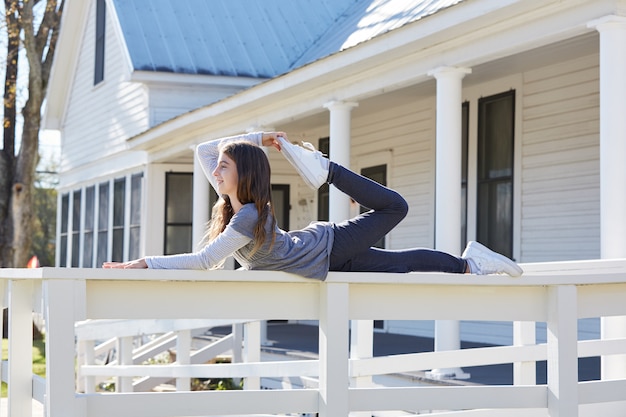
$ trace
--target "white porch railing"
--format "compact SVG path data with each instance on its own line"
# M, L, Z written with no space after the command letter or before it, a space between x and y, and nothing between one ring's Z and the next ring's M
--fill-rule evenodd
M323 417L376 415L379 410L398 410L460 416L626 416L626 369L621 379L578 382L578 357L626 355L626 339L577 341L577 319L593 317L626 316L626 260L525 264L526 274L520 278L435 274L331 273L324 283L285 274L266 271L168 271L40 268L36 269L0 269L0 285L5 306L9 308L9 360L2 370L3 379L9 383L9 416L30 417L33 398L43 403L47 417L200 416L290 414L318 413ZM193 320L202 319L248 321L244 344L246 362L229 364L201 364L135 365L131 358L112 366L77 364L77 322L102 319ZM372 358L371 320L498 320L515 322L515 344L508 346ZM514 363L514 386L471 386L379 387L370 382L373 375L433 369L501 364ZM260 362L260 319L319 320L319 360ZM132 383L135 377L177 378L212 377L246 378L246 390L235 391L119 392L115 393L79 392L76 387L77 372L85 379L111 375ZM47 374L45 379L33 377L31 365L32 311L43 313L45 319ZM259 377L319 377L318 388L259 390ZM535 362L547 359L548 385L535 385ZM548 331L547 344L536 344L533 322L546 322ZM349 341L350 319L361 324Z

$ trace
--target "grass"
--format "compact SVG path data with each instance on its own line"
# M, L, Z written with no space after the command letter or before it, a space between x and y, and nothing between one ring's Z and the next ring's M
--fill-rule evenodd
M42 340L34 340L33 343L32 353L33 373L43 377L45 377L46 368L45 347L45 342ZM8 339L2 339L2 360L7 360L8 356ZM2 398L7 396L7 386L3 381L2 383L1 394Z

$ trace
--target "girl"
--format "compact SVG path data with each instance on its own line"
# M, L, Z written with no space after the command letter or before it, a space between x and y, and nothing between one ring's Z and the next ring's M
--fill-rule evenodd
M246 269L286 271L309 278L324 280L329 271L359 271L404 273L413 271L487 274L506 273L512 276L520 276L523 271L516 263L476 242L470 242L460 258L440 251L421 248L398 250L387 250L370 247L406 217L408 209L406 201L396 192L330 161L308 143L302 147L290 143L285 132L258 132L206 142L197 147L197 156L212 186L221 197L214 207L204 248L194 253L165 256L150 256L127 262L105 262L103 268L211 269L220 266L224 259L231 255ZM271 200L270 167L268 159L260 146L276 147L285 156L311 188L317 189L326 181L371 210L341 223L315 222L301 230L286 232L277 227Z

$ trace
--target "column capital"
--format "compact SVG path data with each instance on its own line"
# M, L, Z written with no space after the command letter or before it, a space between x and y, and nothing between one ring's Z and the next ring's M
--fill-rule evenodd
M271 132L275 131L275 128L271 126L255 124L247 127L245 130L246 133L263 132Z
M328 102L323 105L323 107L331 111L333 110L340 109L346 109L350 110L353 108L358 107L358 103L349 101L334 100Z
M595 29L600 31L608 27L609 25L614 26L626 28L626 17L617 15L609 15L593 20L587 23L587 27Z
M441 76L456 76L462 79L465 75L473 73L471 68L462 67L444 66L440 66L428 72L427 75L437 78Z

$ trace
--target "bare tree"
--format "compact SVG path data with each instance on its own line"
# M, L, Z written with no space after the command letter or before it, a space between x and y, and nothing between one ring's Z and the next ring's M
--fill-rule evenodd
M35 177L35 170L39 157L39 134L41 123L41 111L45 96L60 27L61 16L65 0L4 0L7 35L7 45L4 99L3 148L0 152L0 267L24 267L31 255L32 239L34 228L33 192ZM19 151L16 153L16 128L19 49L24 48L28 66L27 89L28 97L21 111L23 122ZM35 19L35 7L43 8Z

